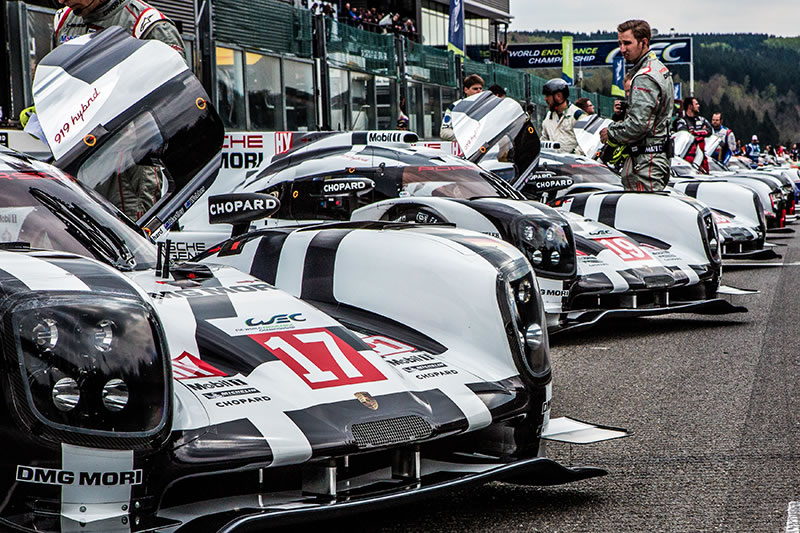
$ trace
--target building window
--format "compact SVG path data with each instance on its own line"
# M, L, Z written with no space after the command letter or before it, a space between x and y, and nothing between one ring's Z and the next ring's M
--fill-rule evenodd
M280 65L280 58L247 52L245 70L247 97L249 112L249 129L266 130L277 130L282 129L283 117Z
M487 45L490 43L489 20L488 18L467 18L465 21L465 37L466 45Z
M334 68L329 68L330 89L331 129L337 131L346 130L348 125L346 118L348 116L349 94L349 88L348 71Z
M245 109L242 51L217 46L216 51L217 101L217 109L226 128L235 128L242 129L246 128Z
M439 136L441 120L441 98L438 86L423 86L423 137L428 138L435 138Z
M395 89L394 79L376 76L375 82L377 120L377 129L381 130L392 129L396 129L396 115L394 107L395 99L394 95Z
M428 0L425 0L422 5L422 31L423 44L431 46L446 46L448 37L449 25L448 7Z
M374 95L374 76L367 74L356 72L351 72L350 79L351 105L351 130L361 130L374 128L375 120Z
M315 117L314 84L312 64L288 59L284 59L284 72L286 107L286 131L306 131L315 129Z

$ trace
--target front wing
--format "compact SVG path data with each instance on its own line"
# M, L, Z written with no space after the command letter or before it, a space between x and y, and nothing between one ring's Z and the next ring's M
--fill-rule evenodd
M660 307L580 310L563 313L559 322L556 326L547 328L550 335L562 333L566 331L578 331L591 328L602 320L612 318L630 318L656 316L674 313L693 313L714 315L747 312L747 307L737 306L722 298L711 299L694 301Z
M419 478L393 479L389 470L371 472L349 481L349 489L341 492L336 498L329 499L307 496L297 493L293 501L283 495L280 499L261 494L253 494L224 500L199 502L162 512L163 517L182 522L182 526L173 531L180 533L209 532L262 532L266 525L273 526L290 524L310 520L328 519L359 511L374 511L390 506L426 499L437 493L492 481L504 481L526 485L556 485L605 475L607 471L594 467L566 467L551 459L537 457L508 463L484 462L470 456L453 455L439 460L421 460Z

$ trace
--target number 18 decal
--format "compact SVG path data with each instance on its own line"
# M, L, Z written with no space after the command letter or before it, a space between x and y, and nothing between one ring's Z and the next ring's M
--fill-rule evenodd
M250 337L264 346L292 370L312 389L316 389L362 383L381 381L387 379L384 375L350 345L323 327L314 329L296 330L251 335Z
M625 261L630 261L653 260L649 254L634 243L622 237L612 237L610 238L595 239L600 243L613 252L619 257Z

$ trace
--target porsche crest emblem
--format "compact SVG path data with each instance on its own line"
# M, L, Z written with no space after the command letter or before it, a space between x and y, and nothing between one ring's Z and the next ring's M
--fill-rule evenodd
M367 392L357 392L353 394L359 402L366 407L372 410L377 410L379 406L378 401L374 398Z

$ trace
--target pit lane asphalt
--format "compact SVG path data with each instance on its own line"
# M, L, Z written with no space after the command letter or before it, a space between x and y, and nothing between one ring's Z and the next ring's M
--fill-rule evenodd
M569 415L586 421L627 428L634 434L627 438L586 446L551 443L548 455L566 463L601 466L610 471L608 476L561 486L542 488L493 483L436 497L422 504L407 505L379 513L367 513L318 525L327 531L446 532L723 531L727 532L786 531L789 503L800 500L800 356L796 321L800 315L800 265L724 271L723 282L736 287L758 289L760 294L733 301L747 306L750 313L718 316L678 315L644 319L606 322L595 329L552 341L554 376L553 416ZM798 234L768 240L788 245L779 250L783 258L774 262L800 262L800 225L795 224Z

